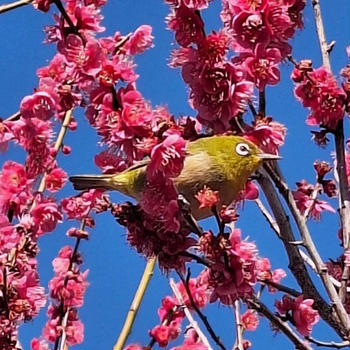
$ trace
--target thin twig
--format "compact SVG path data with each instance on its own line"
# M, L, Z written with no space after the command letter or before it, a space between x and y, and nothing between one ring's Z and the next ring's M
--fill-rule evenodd
M244 350L243 343L243 336L244 328L241 320L240 309L240 301L238 300L236 300L233 306L234 310L235 321L236 329L236 339L235 343L233 347L233 350Z
M255 118L257 115L258 114L253 104L251 103L248 104L248 105L253 116Z
M294 59L292 55L288 55L287 58L295 67L298 67L299 65L298 61L295 59Z
M256 203L259 209L267 221L270 225L270 227L274 230L278 237L282 237L280 235L280 230L278 225L276 221L262 202L258 197L254 202Z
M114 49L113 54L114 55L118 53L120 48L129 40L132 35L132 33L130 33L121 38L121 40L117 43L116 44Z
M204 257L202 257L187 251L182 251L178 253L179 256L188 257L196 261L196 262L201 264L207 267L210 267L212 264L209 260Z
M285 334L293 343L297 349L302 350L313 350L311 346L309 345L294 332L287 323L283 321L276 315L270 311L266 305L256 298L254 297L248 300L247 301L248 306L253 309L265 316L273 325L275 327Z
M191 212L190 205L190 204L186 198L181 194L179 194L178 197L178 203L180 210L182 213L184 218L194 233L198 235L199 237L203 236L203 231L201 227L199 225L197 221L193 216Z
M214 215L215 219L216 219L219 230L220 235L223 235L224 233L225 224L223 222L220 217L216 206L213 206L211 210Z
M216 334L210 324L206 316L200 311L195 302L192 295L187 282L181 273L177 272L180 278L183 283L190 301L192 307L198 315L204 324L208 332L211 336L215 343L223 350L225 350L225 346L222 343L220 339ZM190 271L188 271L187 281L190 277Z
M342 348L347 347L350 345L350 341L346 341L339 343L333 341L327 342L318 340L312 337L309 336L305 338L312 343L318 346L334 348L338 348L338 349Z
M317 270L315 265L308 255L303 251L300 248L300 253L305 263L307 263L312 270L316 273L317 273ZM341 282L337 280L332 276L330 276L331 281L335 287L340 288L341 286ZM347 287L347 292L350 293L350 287Z
M146 290L153 275L155 265L156 261L156 257L152 257L148 259L148 260L141 279L136 292L133 300L130 306L129 311L125 320L121 331L119 335L118 339L113 348L113 350L122 350L127 340L130 333L136 316Z
M19 111L15 113L10 116L3 121L14 121L18 120L21 116L21 114Z
M60 350L61 350L65 349L66 345L66 333L65 331L67 323L69 311L69 307L65 308L63 299L60 304L58 309L61 311L59 323L62 329L63 330L61 335L57 337L54 346L54 350L58 350L58 346L60 346ZM77 255L79 247L81 240L81 238L76 238L75 244L72 255L70 258L68 269L64 281L64 287L66 287L69 281L69 274L73 269L74 263L76 260ZM86 220L83 219L80 226L80 230L84 230L86 225Z
M57 152L59 150L63 142L65 134L66 134L69 123L71 119L73 110L68 110L65 114L60 130L55 143L54 148ZM17 250L19 249L15 248L13 249L12 249L8 255L7 260L11 265L15 262L16 258ZM46 187L45 181L46 173L45 171L42 178L38 188L37 193L43 193L45 190L45 185ZM27 244L29 237L25 236L19 244L20 247L24 247ZM36 202L32 201L30 209L34 209L33 208Z
M338 194L339 198L339 211L342 231L343 245L344 253L350 246L350 191L346 173L345 153L344 146L344 129L343 122L342 120L338 122L338 124L335 135L334 134L336 153L337 164L336 167L337 175L339 183L339 190ZM345 302L346 290L350 276L350 267L346 265L344 267L341 283L341 286L339 292L339 296L343 303Z
M69 312L70 308L68 306L64 316L61 324L62 328L61 341L60 346L60 350L65 350L66 348L66 340L67 336L66 329L68 320Z
M267 115L266 114L266 105L265 90L259 92L259 114L263 116Z
M68 127L72 117L72 110L68 110L65 114L59 133L54 146L53 148L57 153L61 147L63 143L63 140L68 129ZM45 172L42 178L37 191L39 193L43 193L45 190L45 180L47 173L48 172Z
M67 13L61 1L62 0L53 0L53 1L65 20L69 26L73 33L77 32L77 29L73 23L71 19Z
M208 340L204 334L199 327L197 322L194 319L190 311L184 302L184 301L180 292L176 285L176 284L173 278L170 278L169 281L170 286L175 296L179 303L183 308L183 310L189 322L197 334L202 343L209 349L207 350L213 350Z
M260 299L265 288L265 284L260 284L260 287L257 293L256 294L257 299Z
M13 3L5 4L0 6L0 14L4 13L11 10L24 6L29 4L34 0L18 0L20 1L11 2Z
M317 34L321 51L323 65L331 72L331 68L329 56L329 47L326 39L324 27L322 17L320 5L319 0L312 0L311 2L313 7L316 25Z
M295 297L298 297L303 294L302 293L297 291L296 290L278 283L274 282L271 280L265 279L261 279L260 282L270 286L280 291L282 291L291 295Z

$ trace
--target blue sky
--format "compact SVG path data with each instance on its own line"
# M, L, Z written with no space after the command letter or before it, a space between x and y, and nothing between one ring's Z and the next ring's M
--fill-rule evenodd
M85 341L75 349L110 349L117 337L145 264L144 258L138 255L126 244L126 231L117 224L109 214L103 214L97 217L97 226L91 232L90 241L81 243L81 251L85 262L84 267L90 270L89 277L90 286L87 293L84 307L79 311L85 326ZM150 24L153 28L155 47L137 58L138 88L153 105L167 104L170 112L176 115L196 115L187 102L187 92L178 70L168 68L167 63L170 51L175 46L171 32L166 29L164 18L168 12L168 7L160 0L110 0L103 9L104 23L107 29L106 35L112 34L117 30L125 34L135 29L142 24ZM36 69L46 64L54 54L56 48L42 43L44 38L43 26L52 23L52 16L35 11L30 5L0 16L1 33L0 40L0 66L1 76L0 117L4 118L17 111L22 97L32 92L37 83ZM283 158L280 164L289 183L293 187L295 182L303 178L314 182L313 160L318 159L331 161L332 143L324 149L317 148L311 140L310 128L305 124L307 112L293 96L293 86L289 78L292 67L288 62L281 66L281 83L275 87L267 87L267 112L288 127L288 133L285 146L281 150ZM78 131L68 133L64 143L72 147L72 155L59 157L59 164L71 174L99 172L92 159L100 150L94 130L89 126L79 110L75 115L79 123ZM257 243L261 255L270 258L273 268L282 267L287 270L287 260L280 243L275 237L253 203L246 203L237 224L242 230L244 237L248 236ZM348 63L344 47L350 44L348 35L350 2L346 0L339 0L335 3L323 0L322 5L328 41L337 41L331 56L332 67L335 74ZM157 269L139 313L130 341L145 344L149 341L148 330L158 323L157 309L163 296L171 293L167 280ZM39 267L41 280L45 288L52 275L51 261L62 246L74 242L65 236L65 230L74 223L63 223L51 234L40 239ZM293 56L297 59L312 58L315 68L321 64L311 7L309 2L304 14L305 29L297 33L293 41ZM311 231L324 259L338 257L340 250L336 236L339 221L336 215L326 213L321 222L310 224ZM228 347L234 342L234 326L232 309L215 304L209 306L206 312L215 329ZM273 335L266 321L262 321L257 332L245 334L253 343L253 350L268 344L270 349L293 349L292 344L281 335ZM37 319L20 327L20 339L24 349L29 349L30 338L39 336L46 319L44 310ZM209 10L203 12L207 32L220 28L219 12L220 0L213 0ZM8 159L23 161L24 155L17 147L11 146L9 152L1 156L1 161ZM315 334L324 340L329 340L334 334L318 324L315 328ZM60 196L73 195L73 189L68 183ZM283 280L286 285L296 287L292 277ZM125 199L114 193L112 197L115 202ZM265 299L270 306L274 302L275 295ZM213 220L202 223L206 227L213 227ZM346 123L347 134L349 137L349 123ZM331 202L336 208L336 200Z

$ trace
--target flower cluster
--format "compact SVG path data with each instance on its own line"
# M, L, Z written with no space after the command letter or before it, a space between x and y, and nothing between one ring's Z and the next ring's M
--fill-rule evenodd
M174 347L170 350L207 350L208 348L207 346L202 343L198 336L198 335L195 330L191 328L186 332L184 341L182 345Z
M0 302L7 307L1 314L2 344L11 344L21 321L29 320L36 315L45 303L44 290L39 284L36 259L38 237L54 230L56 226L63 218L60 205L56 201L54 197L44 194L45 189L53 195L64 186L67 180L67 174L57 164L56 157L59 151L65 154L70 152L69 146L63 145L60 137L54 144L53 139L57 125L62 124L61 131L76 129L77 123L71 113L72 109L85 103L86 92L94 85L93 80L101 62L102 54L102 47L95 39L96 33L102 31L100 8L106 1L81 1L67 2L61 16L55 15L56 25L46 28L47 42L57 42L58 52L47 66L38 69L37 74L39 82L33 93L23 98L20 104L19 114L0 123L0 150L6 152L9 142L17 143L26 153L25 165L10 161L4 162L0 174L0 220L1 240L0 247L2 271L5 275L6 286ZM92 207L103 206L101 197L92 199L93 194L85 194L82 202L68 198L62 201L63 208L71 218L86 218L86 224L93 224L92 218L86 216ZM151 44L139 33L135 33L135 38L131 37L127 49L134 52L140 52ZM82 327L76 316L76 312L72 309L68 318L71 322L66 329L68 342L74 343L74 332ZM52 1L38 1L33 2L35 7L47 12ZM80 238L86 238L85 230L70 230L68 235ZM50 308L50 318L57 319L57 310ZM60 277L61 281L67 273L67 268ZM34 342L34 347L41 346L42 342Z
M199 204L199 209L208 208L206 209L211 209L216 206L216 204L220 201L218 191L214 191L207 187L207 186L203 186L205 187L197 193L195 197L198 200Z
M312 330L313 325L319 321L319 316L318 311L312 308L314 301L311 299L304 299L302 295L294 299L286 295L280 301L276 301L275 305L277 309L283 316L290 317L295 326L300 333L304 336L309 336Z
M254 331L258 327L259 321L257 314L252 310L248 309L241 317L241 321L244 328L245 329L250 331Z
M37 268L38 237L54 230L64 217L80 221L82 226L68 228L67 235L76 239L76 248L64 247L53 261L54 276L49 284L50 305L47 314L49 318L39 339L32 339L32 350L48 350L50 342L57 345L63 334L68 346L82 343L84 327L78 316L78 308L83 305L88 271L81 271L82 260L77 248L81 239L88 239L89 234L85 228L95 226L91 213L110 210L120 224L126 227L128 243L146 257L157 256L160 267L167 273L171 268L184 273L186 263L194 259L206 266L199 276L177 285L187 309L193 310L193 301L198 309L217 301L229 306L239 299L244 301L253 295L255 283L267 284L269 292L276 292L275 287L286 274L282 269L272 271L269 259L259 257L255 243L241 238L241 231L233 226L238 217L235 208L222 206L215 212L220 232L203 231L184 208L172 179L180 175L184 165L187 142L198 138L204 125L205 135L223 133L243 134L264 152L277 154L286 137L286 127L266 115L263 107L264 93L267 85L276 85L280 79L279 63L292 53L289 41L303 25L301 15L306 0L222 0L222 30L206 34L200 11L208 7L212 0L165 0L172 10L166 21L180 47L171 52L170 67L180 67L183 79L189 87L189 104L198 112L197 119L186 117L176 119L163 107L152 107L137 88L134 56L142 53L153 45L152 28L145 24L125 36L118 32L110 36L97 38L97 34L103 32L101 9L107 0L67 0L62 2L51 0L33 0L35 9L48 12L52 3L57 5L61 13L54 16L55 23L45 28L47 42L56 44L57 53L47 66L37 69L38 85L31 94L22 99L18 116L0 122L0 151L6 151L11 142L20 146L26 153L25 165L10 161L4 162L0 174L0 304L0 343L15 347L18 325L35 317L46 302L44 288L40 286ZM55 128L60 124L63 135L67 128L74 131L79 125L70 112L77 107L84 107L86 119L96 131L105 149L95 157L95 163L105 173L118 173L133 165L146 164L145 185L138 204L113 205L103 191L95 189L62 199L59 204L53 196L66 184L67 174L56 162L57 153L70 154L70 148L59 139L54 143ZM302 61L293 71L292 78L296 83L295 96L311 111L306 123L332 130L350 109L350 68L343 69L344 84L339 88L334 76L324 68L313 69L309 61ZM293 195L301 214L308 213L317 220L324 210L335 212L330 205L316 196L320 191L331 197L337 193L334 181L323 179L332 168L322 161L314 164L317 175L317 184L313 186L301 181ZM184 311L174 296L164 298L158 312L161 323L148 332L162 348L180 335ZM312 308L313 300L285 296L275 304L282 317L292 322L303 336L308 336L319 317L317 311ZM197 195L200 209L213 209L220 201L220 194L205 186ZM207 350L195 331L189 329L183 344L171 350ZM327 264L330 274L340 281L343 266L349 264L348 250L341 260ZM245 330L255 330L259 319L254 310L249 310L240 317ZM256 199L259 193L255 185L250 180L235 200ZM252 104L255 87L261 98L258 113ZM249 105L254 118L248 125L243 119L243 114ZM346 153L346 174L350 181L350 155ZM127 350L148 349L135 344L127 346ZM250 341L243 341L243 349L250 346ZM346 307L349 311L349 299L347 294ZM38 191L35 187L42 180Z
M84 325L79 319L77 309L83 305L85 291L88 285L86 278L89 271L81 272L79 267L83 263L81 256L77 253L73 253L73 249L69 246L61 248L57 258L53 259L53 266L55 275L49 283L50 296L52 301L48 308L47 314L49 319L43 330L43 339L32 339L32 348L33 350L41 344L42 347L49 342L55 343L64 331L66 335L67 344L72 345L82 343L84 336Z
M16 256L8 256L3 253L0 256L0 279L2 287L2 292L0 298L1 307L0 318L0 344L9 348L15 348L17 340L17 329L18 325L25 321L29 321L33 318L37 316L41 308L45 306L46 302L45 291L40 285L37 269L37 261L35 257L37 249L36 243L28 239L26 245L17 250ZM10 224L3 221L0 226L1 235L10 232ZM17 229L22 229L18 224Z
M275 269L276 270L271 270L271 266L270 262L268 258L261 258L257 261L256 265L258 281L265 282L271 281L275 283L280 283L281 279L285 277L286 277L286 273L283 269L279 268ZM273 293L277 291L275 288L268 284L268 288L269 292Z
M335 213L335 209L327 202L323 200L318 199L314 194L315 188L313 185L307 183L306 180L302 180L296 184L298 188L292 192L294 198L297 206L299 210L302 215L308 210L312 218L316 220L320 220L321 214L322 212L327 211Z
M315 161L314 164L314 168L316 172L317 176L317 182L321 185L322 189L322 192L328 196L329 197L335 197L337 194L337 187L335 181L332 179L324 179L325 175L329 173L333 169L327 162L323 161Z
M160 320L160 325L155 326L149 333L158 344L161 347L166 347L170 341L175 339L179 336L181 329L181 325L184 315L183 310L176 297L172 296L168 296L163 298L161 307L158 309L158 313ZM197 308L204 308L209 301L209 295L207 281L201 274L196 278L190 278L186 286L181 282L177 284L178 289L181 294L183 302L189 310L193 310L193 306L189 295L186 288L187 287L194 302Z
M185 46L172 53L171 66L176 67L178 66L182 68L182 76L185 82L191 88L189 99L190 105L198 111L198 120L204 125L211 128L214 132L219 133L231 129L231 120L239 114L243 112L253 93L253 83L246 80L244 71L228 60L225 55L229 38L224 32L214 33L207 36L203 34L203 25L197 12L189 9L182 11L185 5L182 5L178 8L173 8L174 16L169 22L169 28L175 28L171 25L173 21L192 21L196 23L186 23L186 26L180 26L178 30L180 34L183 28L187 28L195 25L199 27L198 32L188 37L190 41L196 43L197 48L187 46L189 42L178 41L178 31L175 37L180 45ZM191 17L188 17L187 11L192 11Z
M233 230L228 238L223 235L214 236L212 232L208 232L200 238L200 249L209 260L213 262L209 269L206 270L209 287L212 291L210 298L210 302L214 302L218 299L224 304L231 305L239 298L246 298L253 294L253 286L256 281L256 263L258 259L256 244L241 239L241 231L238 229Z
M302 18L302 11L305 6L305 0L283 1L285 0L273 1L266 0L256 2L223 0L223 9L221 13L221 18L228 33L232 34L233 40L232 45L236 51L241 52L247 51L255 56L256 61L255 68L258 72L262 68L262 73L268 75L273 73L271 67L274 63L273 57L285 57L291 52L291 48L287 41L293 37L296 30L303 27ZM264 55L260 54L265 51Z
M189 3L185 1L170 2L171 12L167 19L169 29L175 31L175 40L182 47L173 51L170 63L171 67L181 67L183 79L190 87L190 103L198 112L198 120L218 133L234 128L231 121L243 112L252 95L254 84L259 91L264 91L266 84L273 85L279 83L280 75L278 65L291 51L288 41L294 34L295 30L302 27L301 12L305 5L305 0L285 1L263 1L257 2L224 0L221 15L225 30L205 36L204 25L199 10L203 9L202 3ZM225 56L230 47L239 54L231 60Z
M93 226L93 220L90 214L93 210L98 213L108 210L110 206L110 202L108 196L101 190L94 189L82 193L76 196L67 197L62 199L61 203L62 209L66 215L68 219L84 220L85 224L91 227Z
M1 344L6 344L10 346L16 343L17 327L24 321L29 321L38 314L40 309L45 305L46 301L44 288L40 286L36 256L38 250L37 241L38 237L55 229L57 223L61 222L63 217L59 207L53 198L44 196L40 193L35 193L33 187L36 177L29 173L30 168L12 161L8 161L3 164L0 174L0 268L1 281L4 287L0 297L0 302L3 306L0 314ZM49 189L52 191L65 183L65 173L58 168L54 168L61 174L53 174L52 179L61 179Z
M171 350L207 350L208 348L207 346L202 343L198 336L198 335L194 329L191 328L186 331L184 341L182 345L171 348ZM127 350L149 350L149 346L143 347L137 344L130 344L124 349ZM45 350L47 349L43 349L41 350Z
M272 117L264 117L258 114L253 122L251 126L247 126L245 134L245 137L257 145L258 145L261 150L267 153L274 154L278 154L279 147L283 145L284 141L287 131L286 127L282 124L278 122L273 120Z
M324 66L317 69L313 69L311 61L304 60L293 70L291 78L297 85L295 89L295 96L300 100L304 107L310 108L311 112L307 118L306 122L310 125L317 125L331 129L335 129L339 120L341 120L344 116L346 94L343 89L338 87L336 79Z
M182 218L179 211L177 202L170 202L167 207L168 219L166 218L162 221L153 215L147 213L142 209L140 205L134 205L128 202L121 205L114 205L112 208L112 213L116 218L117 221L128 229L127 238L130 245L134 247L137 251L147 257L155 255L158 257L158 262L161 268L167 271L173 268L181 271L185 271L185 262L192 259L182 254L189 248L197 244L197 240L189 236L191 231L186 225L182 225L180 221Z

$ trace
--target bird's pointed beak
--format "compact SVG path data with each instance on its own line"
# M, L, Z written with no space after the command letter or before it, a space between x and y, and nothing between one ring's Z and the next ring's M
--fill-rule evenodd
M264 161L273 160L277 160L282 159L282 157L278 155L266 153L261 153L257 154L258 157Z

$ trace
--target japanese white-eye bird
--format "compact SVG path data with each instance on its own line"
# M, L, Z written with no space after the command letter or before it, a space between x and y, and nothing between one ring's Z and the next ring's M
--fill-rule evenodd
M239 136L222 135L197 139L187 144L186 153L183 169L179 176L173 179L175 185L179 193L189 201L192 214L198 221L214 214L208 209L199 209L195 195L205 186L219 193L220 201L217 205L229 205L243 188L250 175L257 170L264 160L276 160L281 158L277 155L264 153L253 143ZM146 168L149 160L139 162L122 172L117 174L87 175L80 175L69 177L75 189L82 190L97 188L109 190L115 190L136 199L140 199L142 191L146 184Z

